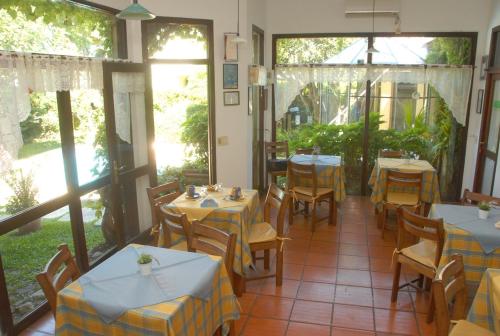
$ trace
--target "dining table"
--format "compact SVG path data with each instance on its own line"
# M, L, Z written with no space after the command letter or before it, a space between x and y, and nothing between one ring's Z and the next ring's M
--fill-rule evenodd
M500 269L487 268L484 273L478 289L476 293L467 317L467 320L491 331L500 336Z
M459 254L463 256L465 275L468 291L468 295L472 297L476 292L483 275L488 268L500 268L500 229L494 225L500 221L500 209L494 208L491 209L488 219L479 219L477 206L447 204L433 204L430 210L429 218L443 218L445 233L445 237L442 255L439 264L439 269L447 264L453 254Z
M421 201L428 204L436 203L440 203L440 195L438 177L435 168L426 160L388 158L378 158L371 173L368 184L372 189L370 200L379 209L387 192L386 188L387 184L387 175L388 170L395 170L403 172L422 172L422 181L420 195ZM410 193L415 192L414 188L406 189L390 190L392 191L405 192Z
M240 315L240 307L234 293L222 258L198 253L171 250L162 248L132 244L127 246L58 292L55 325L55 335L201 335L212 336L216 330L225 324L238 319ZM140 273L137 261L139 256L144 253L153 256L152 273L147 276Z

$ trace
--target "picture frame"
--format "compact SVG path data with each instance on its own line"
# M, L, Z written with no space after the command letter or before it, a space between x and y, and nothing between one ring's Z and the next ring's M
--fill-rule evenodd
M476 112L477 114L481 114L482 112L484 96L484 89L479 89L478 92L477 97L476 108Z
M231 106L240 105L240 96L239 91L225 91L224 93L223 91L224 97L224 105L227 106Z
M223 64L223 89L238 89L238 64L228 63L230 64Z
M224 60L227 62L237 62L238 60L238 45L232 41L237 37L237 33L224 33Z
M481 59L480 70L480 80L484 80L486 77L486 71L488 67L488 62L489 56L487 55L483 55Z

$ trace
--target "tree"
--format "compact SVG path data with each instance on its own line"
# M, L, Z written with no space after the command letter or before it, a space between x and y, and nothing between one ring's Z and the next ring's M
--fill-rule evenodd
M298 64L323 63L331 57L336 55L349 46L354 43L357 39L353 38L336 38L327 37L323 38L281 38L277 40L277 64Z
M426 59L426 63L431 64L447 64L462 65L470 63L471 51L471 42L470 38L437 37L429 43L428 52Z
M208 106L204 104L195 104L189 106L186 110L186 120L182 125L181 141L186 144L191 146L190 154L197 163L204 167L208 166Z

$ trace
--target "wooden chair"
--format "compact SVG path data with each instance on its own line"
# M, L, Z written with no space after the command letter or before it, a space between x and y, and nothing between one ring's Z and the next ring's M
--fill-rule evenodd
M309 165L305 165L289 162L288 167L288 188L292 196L289 201L289 224L293 225L293 219L294 201L303 201L312 204L311 229L313 232L315 231L316 223L328 217L330 225L336 225L337 210L334 195L334 190L331 188L319 188L318 186L316 168L314 164ZM329 216L324 218L316 219L316 210L318 203L323 200L329 201ZM310 187L306 187L297 185L295 180L299 178L309 182Z
M417 172L413 173L407 172L402 172L394 170L388 170L384 198L382 202L382 210L378 214L378 220L382 233L382 239L384 236L385 227L388 211L391 210L396 210L399 206L416 207L419 212L420 210L421 202L420 198L422 179L422 172ZM396 190L403 188L415 188L417 192L410 193L408 192L392 191L391 188L397 188Z
M250 249L253 255L258 251L264 251L264 267L267 271L270 267L270 250L276 249L276 273L274 274L250 278L246 280L255 280L275 276L276 278L276 286L281 286L283 277L283 246L285 238L284 233L284 229L286 212L289 201L289 195L272 183L268 189L264 207L264 218L265 222L261 223L253 224L249 235L249 241ZM272 210L277 211L276 224L276 229L272 226L271 215Z
M469 189L465 189L461 200L461 204L464 205L476 205L481 202L494 203L500 205L500 198L495 197L479 193L473 192L472 193Z
M170 203L181 195L180 186L178 181L167 183L154 187L146 188L150 204L152 217L152 222L151 237L152 235L156 246L160 246L162 243L159 238L160 238L160 222L157 216L157 208L162 205Z
M62 244L58 246L58 251L50 260L46 265L44 271L38 274L36 277L48 301L54 316L56 315L57 299L57 293L69 283L78 279L81 274L79 269L69 249L67 244ZM59 272L59 270L64 263L65 267Z
M492 336L496 334L465 320L467 311L467 297L466 284L463 259L461 255L456 254L451 257L451 261L442 268L433 281L432 288L436 312L436 326L437 336L449 336L447 335L462 336L470 335L479 336ZM450 314L449 303L453 302L453 307ZM455 324L452 328L450 324Z
M286 176L287 172L287 162L289 154L288 142L265 142L266 164L266 168L267 174L271 176L272 183L277 183L277 176Z
M295 150L295 154L299 155L301 154L312 155L314 150L313 148L299 148Z
M399 228L398 233L397 246L393 256L395 263L391 301L396 302L399 289L408 286L421 290L423 278L424 276L430 279L435 277L437 269L442 253L444 242L444 228L442 219L430 219L411 212L400 206L397 210L397 219ZM419 279L419 287L414 286L412 281L400 286L399 283L402 263L411 268L421 275ZM429 308L427 319L429 323L433 320L434 306L432 298ZM419 241L413 245L416 237Z
M404 154L404 152L400 150L398 151L390 150L380 149L378 153L378 157L383 158L396 158L400 159L403 158Z
M176 214L172 213L165 209L160 206L156 208L157 217L161 225L161 230L163 234L164 247L176 250L183 251L187 251L191 240L191 224L188 219L186 214ZM186 238L181 242L176 244L172 244L171 237L172 232Z

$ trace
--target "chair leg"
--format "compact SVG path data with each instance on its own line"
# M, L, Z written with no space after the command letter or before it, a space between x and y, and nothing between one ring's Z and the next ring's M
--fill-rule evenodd
M398 261L397 260L396 266L394 270L393 278L393 282L391 298L391 302L396 302L397 300L398 293L399 289L399 285L401 270L401 263Z
M294 201L293 197L290 197L289 205L288 209L289 211L288 220L289 226L293 225L294 207Z
M312 203L312 209L311 224L311 228L312 232L315 232L316 220L317 215L316 212L316 200L313 200Z
M379 213L379 217L381 221L381 235L382 239L384 238L384 234L387 217L388 211L384 206L380 214Z
M336 205L335 199L333 193L330 197L329 212L329 225L336 225L336 220L337 216Z
M276 286L282 286L283 272L283 250L279 248L277 248L276 254Z
M424 276L423 274L419 274L419 276L417 284L420 287L418 288L423 288Z
M304 217L307 217L309 213L309 202L304 202Z
M264 269L269 270L270 268L270 250L266 249L268 250L264 250Z
M236 335L235 322L236 321L232 320L229 323L229 336L234 336Z
M427 319L427 323L429 323L433 322L434 319L435 307L433 292L432 288L431 286L430 294L431 296L428 310Z
M251 252L252 258L252 260L255 265L256 263L256 252L254 251Z

